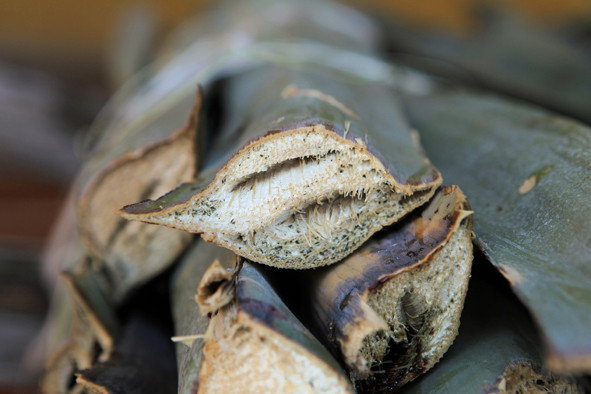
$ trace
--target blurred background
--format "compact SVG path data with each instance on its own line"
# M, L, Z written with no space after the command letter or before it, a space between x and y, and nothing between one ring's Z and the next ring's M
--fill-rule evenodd
M153 60L165 36L185 19L211 6L213 2L190 0L109 0L86 2L70 0L43 1L1 0L0 5L0 204L2 211L0 222L0 393L36 391L36 371L28 369L22 357L41 325L48 302L39 263L43 248L80 164L85 131L106 101L132 73ZM553 83L580 85L563 64L578 62L589 80L591 69L586 67L591 56L591 0L490 0L421 0L348 0L347 3L392 23L384 50L392 58L412 66L542 104L552 109L588 122L591 115L589 103L575 97L572 106L565 97L556 102L547 92L524 88L514 88L514 80L500 81L495 79L498 69L490 71L484 67L499 59L511 70L547 67L552 70ZM486 59L486 64L473 63L474 58ZM532 52L519 50L524 47L532 48ZM575 87L566 92L572 97Z

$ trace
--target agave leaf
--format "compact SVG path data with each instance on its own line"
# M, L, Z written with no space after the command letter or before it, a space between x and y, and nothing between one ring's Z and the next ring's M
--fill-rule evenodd
M190 117L185 126L175 133L171 133L169 128L162 124L160 130L160 141L152 145L144 145L145 134L140 134L135 138L117 146L125 146L128 150L130 145L137 148L119 157L89 179L78 200L77 208L81 233L90 253L98 260L110 280L112 287L110 294L115 301L121 301L130 290L164 270L187 245L191 237L181 232L168 229L148 228L122 220L114 214L115 209L123 203L158 195L184 181L193 179L197 165L196 153L197 133L201 103L201 94L199 94ZM170 116L177 115L173 112Z
M419 55L414 57L406 56L400 59L434 73L509 94L553 109L591 123L590 107L591 97L591 56L583 45L576 46L575 40L556 28L540 27L505 13L491 10L486 17L478 21L479 26L469 34L455 35L432 31L412 29L391 23L385 24L389 45L401 53Z
M255 266L245 262L241 268L236 279L235 300L220 309L213 316L205 338L204 357L200 375L200 389L228 392L232 390L242 392L246 390L253 393L268 390L275 392L287 392L306 389L312 392L322 393L327 392L344 393L353 392L348 379L330 354L294 316L276 294Z
M407 97L406 104L411 121L420 132L429 156L442 170L448 180L462 186L476 213L474 220L475 242L511 284L514 291L530 310L543 333L546 344L546 361L553 370L591 372L591 267L589 263L591 224L591 130L578 123L520 103L468 92L440 92L427 97Z
M171 291L172 295L171 302L176 336L172 339L177 343L176 348L178 371L178 393L191 393L194 386L198 385L199 373L203 355L203 342L202 338L206 331L210 320L199 311L195 296L204 275L210 264L216 261L220 264L227 264L228 269L234 268L235 255L229 250L206 244L197 240L183 258L172 282ZM229 269L229 276L233 274Z
M164 225L202 234L204 239L228 248L251 260L278 267L309 268L330 264L343 258L383 226L389 225L430 198L441 181L441 177L422 154L398 108L397 98L380 85L361 81L351 76L338 76L326 69L309 67L306 71L270 66L234 78L227 83L236 84L234 92L242 92L234 111L228 114L230 126L244 125L231 146L225 146L225 154L209 174L210 184L204 189L195 184L188 184L155 201L148 201L125 207L120 212L125 218ZM239 151L224 164L229 155L241 147Z
M249 0L240 2L232 1L220 3L208 13L200 13L183 23L166 41L159 56L165 58L189 50L197 42L213 32L219 35L227 34L230 29L234 38L240 35L240 43L247 41L282 41L289 42L295 39L306 41L321 41L331 46L345 48L357 48L362 51L375 51L381 42L379 29L373 20L355 9L336 2L323 0L302 0L295 2L291 0ZM258 22L256 26L252 26L254 21Z
M76 274L65 272L61 275L73 297L73 301L75 313L73 335L85 336L90 334L100 347L101 351L97 356L97 360L105 360L109 358L113 350L114 346L115 337L118 331L118 322L113 309L107 300L94 276L93 272L88 270Z
M283 392L306 389L312 392L352 392L349 383L339 366L329 353L295 317L288 309L256 267L246 263L236 266L236 256L228 250L199 241L185 259L175 280L173 304L177 337L177 356L179 367L179 392L258 392L262 391ZM202 316L197 307L196 299L202 312L207 312L210 320ZM196 283L201 280L196 298Z
M273 278L278 283L295 283L286 290L291 293L290 306L313 326L319 338L324 338L333 352L343 358L352 377L361 391L375 391L396 389L432 367L446 351L456 336L468 283L472 258L471 227L470 211L463 194L456 186L442 188L429 203L395 226L378 234L342 262L323 269L303 272L297 279L288 278L280 271ZM310 292L308 301L301 300L304 292Z
M58 394L79 392L82 389L77 385L71 388L71 382L76 369L76 360L74 356L76 352L75 345L71 342L67 342L50 354L46 361L46 367L40 379L39 386L40 392L47 394Z
M495 271L485 265L484 257L480 255L480 260L476 258L463 314L460 332L447 354L431 371L403 388L400 392L405 394L426 393L519 393L534 392L579 393L585 392L572 378L551 374L543 365L539 336L529 314L513 295Z
M176 366L174 360L174 353L169 345L169 338L154 323L139 315L134 315L123 328L120 339L112 354L107 361L99 362L89 368L77 373L76 382L89 393L145 393L149 392L166 393L176 393Z
M274 2L266 0L254 0L244 3L235 3L202 19L196 33L184 27L180 34L191 38L180 38L167 55L167 61L155 63L138 74L112 99L93 125L90 134L99 137L78 181L81 196L78 209L87 246L94 257L105 261L104 270L113 282L113 299L120 302L131 289L164 269L189 241L191 237L174 231L124 223L110 214L115 209L138 200L155 197L192 178L188 151L194 151L189 143L174 142L173 132L183 127L182 121L191 108L195 85L202 85L209 89L216 78L241 71L265 62L294 64L325 63L337 70L344 69L366 79L391 80L396 73L393 68L375 59L347 50L366 51L376 39L376 32L367 19L345 7L328 2ZM201 133L197 149L201 154L207 150L209 136ZM169 247L150 247L157 243L148 240L160 240L163 245L167 237ZM157 176L172 159L173 168L166 167L167 176ZM287 37L290 41L268 42L268 38ZM315 35L319 42L309 42L310 35ZM239 21L228 30L228 21ZM177 157L169 158L177 148ZM170 183L168 190L159 190ZM344 20L351 21L346 28Z
M45 393L53 393L76 392L81 389L79 385L69 386L76 371L91 367L97 361L106 361L112 354L119 328L114 311L104 295L94 274L86 264L82 264L71 272L64 272L60 275L65 283L73 309L73 321L69 324L70 315L62 313L59 317L64 318L66 322L58 321L58 325L65 330L71 329L69 340L52 353L47 362L47 366L40 383L41 390Z
M240 2L228 2L218 5L207 13L202 13L184 23L173 33L155 62L130 79L112 98L91 127L90 134L96 136L97 141L91 141L94 149L103 151L114 159L122 154L119 142L137 134L144 134L146 142L155 143L160 141L157 123L180 128L183 124L182 112L179 118L169 117L169 113L179 106L190 110L195 85L207 86L221 74L230 74L242 71L262 61L293 62L297 59L313 60L317 58L318 53L305 50L306 45L314 48L313 42L326 45L318 52L327 51L340 62L338 49L355 49L361 52L377 46L379 40L377 28L367 17L352 9L330 1L249 0ZM374 70L370 69L356 72L362 76ZM278 53L281 47L288 49ZM116 153L109 154L114 148Z

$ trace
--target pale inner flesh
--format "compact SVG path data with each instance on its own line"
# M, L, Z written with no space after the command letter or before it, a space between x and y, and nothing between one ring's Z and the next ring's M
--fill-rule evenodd
M411 379L413 372L423 372L432 367L450 346L458 332L459 320L468 283L472 257L471 239L468 228L461 226L432 260L412 270L404 272L385 283L379 290L368 298L367 304L387 322L390 329L366 337L361 352L372 372L377 377L391 375L385 381L389 384L395 382L402 383Z
M252 260L278 266L304 268L329 264L341 259L383 226L391 223L429 198L434 188L408 195L402 193L399 186L380 162L368 152L362 140L352 143L318 125L287 132L245 149L219 173L211 186L188 205L163 217L159 216L155 221L195 232L202 232L205 238L224 245Z
M346 379L309 352L272 329L246 318L244 324L236 322L230 327L226 327L222 336L211 340L216 342L206 345L207 350L202 371L199 392L240 393L286 393L290 392L307 393L337 393L350 392ZM224 318L217 315L215 318Z

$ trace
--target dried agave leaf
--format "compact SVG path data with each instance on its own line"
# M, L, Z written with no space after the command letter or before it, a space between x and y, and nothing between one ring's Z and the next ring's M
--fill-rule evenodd
M591 224L591 183L589 179L591 164L591 130L581 124L523 104L475 93L450 91L436 93L426 97L408 97L406 103L412 123L420 132L429 155L442 170L449 181L456 183L464 189L477 213L474 224L475 242L511 284L514 291L531 312L543 333L546 345L545 361L554 371L591 373L591 267L589 263Z
M291 292L301 288L310 293L308 302L301 302L301 291L293 297L291 305L313 325L319 338L326 338L331 350L343 358L352 378L363 392L396 389L432 367L451 345L457 333L472 262L471 213L463 194L456 186L442 188L429 203L392 228L377 235L343 261L325 269L303 272ZM278 273L274 279L281 283L293 280Z
M177 109L181 103L188 109L196 85L208 86L210 82L221 74L230 74L242 71L262 62L289 63L302 63L318 61L319 55L327 54L328 58L321 60L321 64L330 63L337 69L344 68L361 76L368 76L377 72L390 74L392 66L348 50L364 51L377 48L379 39L377 29L367 17L352 9L330 1L248 0L218 4L209 13L201 13L175 30L154 63L147 67L128 81L109 102L90 129L92 134L96 134L99 141L94 145L111 146L103 151L106 155L111 148L118 150L116 142L138 133L147 134L146 138L153 143L159 141L156 123L175 125L176 129L182 126L182 118L169 117L168 113ZM347 65L352 61L362 61L363 71ZM111 160L122 154L118 152L111 156ZM157 133L145 133L142 127Z
M229 250L206 244L201 241L197 241L183 258L172 282L171 297L172 310L176 337L172 338L177 342L176 348L178 371L178 393L191 393L199 383L199 374L203 353L203 335L206 331L210 320L199 311L195 298L201 281L210 264L216 260L219 264L228 264L226 273L231 276L236 256ZM218 285L209 287L211 293L220 288L222 282L210 280L211 285ZM202 302L207 303L205 297ZM231 282L227 280L223 283Z
M186 184L155 201L146 201L123 208L119 213L128 219L164 225L202 234L203 239L228 248L249 259L269 265L287 268L312 268L333 263L343 258L383 226L391 224L410 211L428 200L441 182L441 177L422 154L398 108L396 96L381 86L355 79L340 77L325 69L310 67L303 72L275 66L259 69L251 73L233 78L229 83L236 84L235 92L242 91L242 105L228 115L230 125L243 124L242 132L225 149L226 156L242 147L222 168L213 166L200 184ZM262 81L249 91L240 87L253 85L252 81Z
M164 58L189 49L205 36L228 34L228 29L233 37L240 36L240 42L233 45L244 45L244 41L279 41L292 42L296 39L310 41L321 41L332 46L346 48L354 47L364 51L376 51L381 43L380 31L373 20L355 9L333 1L303 0L295 2L291 0L248 0L237 2L226 2L215 4L215 8L206 13L201 12L185 22L172 34L164 44L159 55Z
M159 195L182 182L193 179L197 165L197 134L202 94L198 94L191 116L183 128L173 134L167 125L159 125L159 142L145 145L146 134L137 134L131 139L120 143L119 150L123 147L130 152L119 156L95 174L86 182L79 198L77 208L82 236L90 252L102 266L98 271L105 271L111 283L111 295L115 301L121 301L133 287L144 282L165 269L188 244L191 237L183 232L167 229L143 226L123 220L113 213L123 204ZM151 130L143 130L147 135L151 134ZM177 115L174 111L169 116Z
M247 263L235 267L236 256L228 250L199 241L184 262L175 282L174 310L177 340L185 342L177 345L177 355L179 367L179 392L352 392L347 378L332 357L286 307L266 280L254 266ZM201 310L209 311L210 321L206 332L207 318L201 317L194 299L197 281L202 278L198 291ZM215 263L207 268L210 261Z
M189 237L170 230L150 228L143 226L124 224L110 215L113 202L119 206L146 198L154 198L159 192L154 188L166 182L153 176L145 176L146 171L158 172L155 166L166 164L163 158L143 160L138 157L148 153L152 147L161 146L154 151L173 151L166 148L171 132L180 128L183 117L190 110L194 87L198 84L208 86L220 75L231 74L265 62L282 63L296 63L317 62L322 57L322 63L330 63L336 70L345 69L371 79L393 78L392 68L372 58L339 48L355 48L361 51L375 47L376 30L366 18L347 8L333 3L252 1L235 3L204 18L209 23L201 23L197 35L183 28L161 61L149 66L126 84L109 103L93 125L90 134L99 136L91 159L87 161L79 183L82 193L79 212L89 215L81 221L87 244L93 256L106 261L103 271L110 276L114 288L112 292L116 301L123 299L130 289L163 269L188 241ZM164 245L164 236L169 238L169 247L154 248L146 247L155 244L147 240L161 240ZM267 42L268 38L290 37L290 42ZM176 185L189 179L184 174L177 174ZM235 21L238 15L240 22L228 29L229 21ZM322 41L315 43L309 41L310 34ZM110 179L113 187L103 184ZM200 153L204 151L205 144L201 144ZM167 176L172 184L174 177ZM344 20L351 22L344 27ZM348 66L353 61L356 67Z
M64 344L53 352L47 360L47 366L40 380L39 391L45 394L59 394L80 392L81 388L76 385L72 386L71 384L76 368L76 361L74 355L76 352L75 346L72 342L64 343Z
M38 332L29 348L27 350L24 357L27 367L40 374L43 370L49 357L58 353L58 348L63 348L70 339L70 335L72 330L74 315L70 297L64 285L57 283L51 294L49 306L42 328Z
M64 284L59 279L58 273L62 271L67 271L72 269L84 260L85 254L78 227L76 211L75 207L76 203L76 191L73 186L69 191L64 203L56 220L53 225L41 257L41 273L44 281L48 288L53 289Z
M349 382L339 366L326 350L296 318L282 302L256 267L245 262L242 266L236 278L235 300L214 313L205 336L204 357L199 380L200 389L224 392L260 392L269 389L274 392L303 391L307 392L328 393L352 392ZM237 382L244 382L244 386L239 387Z
M80 265L72 272L64 272L60 275L64 282L71 298L74 316L69 341L59 348L48 358L46 370L41 380L40 387L42 392L47 393L79 392L81 386L71 384L75 371L89 368L97 361L106 361L113 353L115 337L118 332L118 324L112 308L104 296L94 274L87 265ZM66 329L70 326L68 324L61 326Z
M585 391L572 378L553 374L543 368L540 339L531 318L506 286L492 269L486 266L483 256L480 261L476 259L463 314L460 332L450 349L442 359L431 371L402 389L401 393L407 394L440 392L453 393L461 392L512 393L550 392L555 393L581 393Z
M121 336L113 353L107 361L96 363L90 368L77 373L76 383L90 393L156 393L176 393L176 365L174 361L174 353L169 345L169 338L150 321L136 314L131 318L129 323L123 328Z
M578 45L573 38L566 35L564 30L548 27L543 28L495 10L480 20L480 27L469 34L459 36L432 31L412 29L391 23L385 24L388 45L402 54L401 60L439 75L506 93L576 117L587 122L591 121L589 106L591 99L591 58L583 45Z

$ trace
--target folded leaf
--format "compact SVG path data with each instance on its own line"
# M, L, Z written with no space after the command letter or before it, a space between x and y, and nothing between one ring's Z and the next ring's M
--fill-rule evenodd
M121 337L108 360L96 363L91 367L77 373L76 382L88 392L93 393L135 393L139 394L151 392L158 393L176 393L176 365L174 359L174 351L170 344L168 336L159 329L153 322L139 315L134 315L122 330Z
M197 134L201 98L199 94L192 113L184 127L176 132L164 124L158 128L160 140L152 144L144 144L151 131L146 130L127 140L119 141L117 148L109 150L109 157L122 149L126 149L130 152L110 161L107 166L89 177L77 201L78 220L83 239L89 251L98 261L110 281L112 288L110 294L115 301L120 302L132 289L165 269L188 244L191 237L185 233L173 230L142 226L123 220L113 213L121 204L159 195L182 182L193 179L197 165ZM87 172L95 164L91 161L86 168ZM179 114L171 112L168 119ZM104 161L99 152L95 154ZM81 179L86 178L83 172Z
M591 100L591 57L585 45L577 44L576 39L566 34L566 29L553 26L537 26L513 15L495 10L487 13L479 13L480 19L474 22L477 27L471 32L461 35L447 34L442 31L411 29L401 24L386 23L387 41L393 51L400 53L400 60L438 75L484 87L492 91L503 92L591 123L591 112L588 105Z
M201 85L207 90L216 90L214 81L221 76L241 72L261 63L326 64L337 72L345 71L369 80L387 80L391 83L398 70L374 58L360 54L378 47L377 30L368 19L353 10L331 2L250 0L246 3L232 3L181 27L160 59L132 78L111 100L92 126L89 135L96 136L92 152L77 183L81 193L78 209L86 243L91 254L101 262L101 268L112 282L112 297L119 303L131 290L163 270L189 242L190 237L179 232L134 224L126 224L110 213L126 204L160 195L181 183L194 179L191 166L201 161L216 136L210 133L199 133L199 144L172 133L182 128L186 114L190 112L196 86ZM206 115L219 116L216 105ZM189 151L198 152L197 159L186 156Z
M26 357L28 366L35 370L41 371L47 357L57 351L58 347L62 346L70 335L73 318L73 311L71 303L71 297L64 281L60 280L59 272L71 270L75 267L83 264L86 256L79 234L75 209L75 193L72 187L63 206L43 251L40 270L46 286L50 295L49 308L42 328L37 334L32 345L28 348Z
M520 103L468 92L439 92L426 97L408 97L405 103L412 123L420 132L429 157L441 168L447 180L458 184L466 193L476 213L474 220L475 242L511 284L513 289L532 313L542 332L546 343L546 363L557 371L591 372L591 267L591 242L589 236L591 232L591 130L578 123Z
M341 77L322 67L310 67L302 72L276 66L270 66L229 80L242 104L226 115L228 125L242 126L229 146L224 146L226 155L242 148L224 164L222 160L202 177L205 188L200 184L187 184L155 201L146 201L123 208L120 212L124 218L163 225L201 234L204 239L228 248L249 259L260 263L287 268L311 268L330 264L342 259L382 227L391 224L430 198L441 181L441 177L422 154L398 108L397 97L380 85L360 80L352 76Z
M255 266L246 263L235 266L236 256L224 249L200 241L187 256L175 280L174 293L175 329L178 335L173 339L184 342L177 345L177 355L179 367L179 392L291 392L304 390L308 392L352 392L349 382L337 363L304 326L296 319ZM201 279L197 295L200 308L208 313L210 319L207 331L203 331L205 318L201 317L194 299L197 279Z
M56 350L47 360L47 366L40 382L40 388L45 393L64 393L71 389L74 393L81 388L77 384L70 387L75 372L91 367L96 361L106 361L111 357L115 344L115 339L118 333L119 327L114 311L101 290L94 274L86 264L82 264L72 272L65 272L61 274L71 299L73 310L73 323L59 326L63 329L71 330L68 341ZM69 321L71 317L67 315L59 315Z
M195 297L201 282L205 273L214 261L226 265L228 275L232 275L236 256L229 250L206 244L198 240L185 255L175 273L171 287L171 303L176 336L172 339L177 342L176 349L178 372L178 393L192 393L194 388L199 385L199 374L203 356L203 338L209 323L208 317L200 312ZM212 292L220 287L212 287Z
M492 268L486 266L483 256L476 258L463 314L460 332L447 354L431 371L403 388L400 392L405 394L426 393L522 393L541 392L564 393L584 393L583 389L572 378L551 374L543 365L539 335L529 315Z
M344 359L352 377L361 391L375 391L396 389L430 369L446 351L456 337L468 283L472 258L471 227L471 214L464 196L457 187L444 187L428 204L395 226L375 236L345 260L328 268L301 273L296 282L279 271L274 277L275 283L285 283L292 294L290 305L314 327L318 337L327 341L330 349Z

